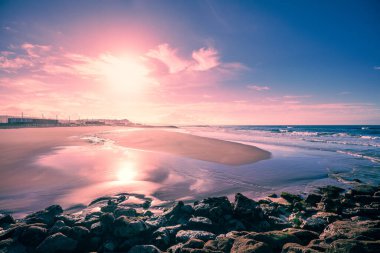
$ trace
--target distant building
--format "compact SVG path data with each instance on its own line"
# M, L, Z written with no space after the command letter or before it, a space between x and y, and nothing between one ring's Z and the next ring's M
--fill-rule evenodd
M30 118L28 118L20 117L22 118L16 117L12 117L8 118L8 124L18 125L22 125L26 124L31 125L56 125L58 124L58 120L50 119Z

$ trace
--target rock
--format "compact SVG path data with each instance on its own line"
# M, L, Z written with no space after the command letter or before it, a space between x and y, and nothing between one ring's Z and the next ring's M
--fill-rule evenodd
M268 223L269 222L271 229L276 230L281 230L287 228L292 227L291 223L290 223L286 220L284 220L280 218L273 216L268 216L267 219Z
M379 190L378 187L377 187L370 185L363 184L355 187L349 191L348 192L349 195L370 195L372 196L375 192Z
M184 204L181 200L174 205L174 206L163 213L162 216L166 218L167 220L167 224L164 225L170 225L183 224L187 223L188 219L189 219L191 214L186 212L182 212L187 209L185 208L184 210Z
M298 195L291 194L286 192L282 192L280 196L284 199L290 203L298 202L302 200L302 198Z
M175 236L179 230L180 231L182 229L182 225L175 225L177 226L162 227L153 232L152 237L152 243L161 249L165 249L170 246L169 245L173 244L175 240Z
M264 217L263 211L262 210L258 203L253 200L250 199L239 193L238 192L235 196L235 200L233 208L233 212L234 216L243 221L244 225L248 226L247 225L252 223L253 222L261 221Z
M263 242L259 242L254 240L241 237L240 237L234 240L234 242L230 252L233 253L271 253L272 251L270 247L265 243Z
M211 197L213 198L209 198L205 199L198 203L194 203L194 213L196 216L200 216L209 218L213 221L218 223L224 221L223 216L225 215L232 214L232 208L231 204L227 198L228 197Z
M39 223L43 223L49 226L51 226L54 224L55 220L55 216L58 215L62 214L63 210L61 206L57 205L52 205L45 209L46 210L39 211L25 217L25 219L24 219L27 224Z
M71 232L71 237L76 240L79 241L81 241L87 239L90 234L90 231L86 228L82 226L73 226Z
M115 209L114 212L115 217L125 216L130 217L136 217L137 215L137 213L135 209L133 208L121 207L119 207Z
M185 248L200 249L204 247L205 242L201 240L192 238L193 239L191 239L185 243L183 244L183 248Z
M111 231L113 226L113 222L115 221L115 218L113 214L111 213L104 213L100 218L100 223L104 231L107 232Z
M167 252L172 253L182 253L183 243L179 243L179 244L174 245L169 248L168 248Z
M364 221L354 222L350 220L344 220L342 221L336 221L328 225L324 231L320 236L321 239L330 240L330 241L340 239L354 239L358 238L363 237L367 238L371 240L380 240L380 221L370 221L372 220Z
M38 245L47 237L47 230L46 228L42 228L38 226L30 226L23 231L20 237L20 240L24 245L36 247Z
M201 240L206 242L206 241L215 239L216 238L215 234L206 231L188 230L180 230L176 235L176 242L186 242L191 238L193 238Z
M130 237L138 235L145 232L149 230L148 226L144 221L140 220L131 220L125 216L121 216L115 220L113 228L113 232L115 236L120 237Z
M319 253L321 252L314 249L304 246L300 245L296 243L288 243L283 246L281 253Z
M77 246L77 241L74 240L66 236L61 233L57 233L48 237L40 244L39 245L36 250L40 253L50 253L69 252L74 252Z
M327 186L319 188L319 192L325 196L331 198L335 198L339 197L340 193L344 192L344 189L334 186L331 185Z
M314 206L319 202L321 201L322 197L321 195L314 194L310 194L306 197L305 202L305 203L310 204L308 205Z
M327 223L331 223L341 218L341 216L337 214L329 212L319 212L315 214L311 217L314 218L320 218L324 219Z
M5 228L3 227L7 227L11 224L15 224L16 223L14 219L11 215L7 214L5 215L0 216L0 227Z
M341 204L339 200L340 199L333 199L329 197L323 197L321 201L317 205L318 209L322 210L320 211L329 212L340 213L342 208Z
M292 228L288 228L283 230L282 231L295 236L300 240L300 244L303 245L307 245L311 240L319 238L319 234L313 231L301 229Z
M287 243L300 243L300 240L294 235L286 232L280 231L268 231L270 232L257 233L253 232L248 234L249 235L244 236L245 238L252 239L256 241L264 242L265 243L271 248L276 251L277 250L281 250L283 246Z
M333 241L327 250L326 253L375 253L379 252L380 246L380 241L366 241L347 239L342 239L334 241Z
M103 245L103 250L106 252L114 252L117 247L117 242L113 240L108 240L104 242Z
M272 198L276 198L279 196L275 193L271 193L273 194L269 194L268 197Z
M127 252L133 247L137 245L143 245L147 243L146 238L143 236L139 236L135 237L127 238L121 242L116 250L118 252Z
M342 214L342 216L348 217L359 216L375 217L379 216L379 208L365 207L356 207L354 208L349 208L343 209Z
M302 223L301 228L310 230L314 231L319 232L319 233L323 231L328 224L327 221L321 218L315 218L309 217L311 218L308 218Z
M190 218L188 224L189 229L196 230L212 231L213 230L213 226L212 222L209 218L203 217L192 217L194 218Z
M156 246L152 245L137 245L133 247L127 252L130 253L161 253L161 252Z
M223 237L219 236L214 240L210 240L205 243L204 248L205 249L216 251L218 251L218 250L225 253L229 253L231 249L234 242L234 239L224 236Z
M95 222L97 223L92 224L90 229L91 233L91 234L99 236L103 235L104 231L104 230L100 222Z
M3 253L26 253L28 252L26 247L22 244L13 239L9 238L10 239L2 240L0 242L0 252Z

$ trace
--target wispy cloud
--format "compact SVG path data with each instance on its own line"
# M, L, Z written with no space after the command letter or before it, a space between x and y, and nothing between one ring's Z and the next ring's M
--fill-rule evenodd
M337 94L339 95L348 95L353 93L349 91L348 91L342 91Z
M270 87L266 86L252 85L247 85L246 87L249 89L257 91L265 91L270 90Z
M376 70L380 70L380 66L374 66L375 71Z

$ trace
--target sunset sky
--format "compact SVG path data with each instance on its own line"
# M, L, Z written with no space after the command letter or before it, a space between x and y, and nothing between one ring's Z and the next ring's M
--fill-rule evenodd
M268 0L244 1L173 1L124 1L112 0L40 1L0 0L0 115L26 115L77 119L82 118L126 118L136 122L167 124L380 124L380 1L272 1Z

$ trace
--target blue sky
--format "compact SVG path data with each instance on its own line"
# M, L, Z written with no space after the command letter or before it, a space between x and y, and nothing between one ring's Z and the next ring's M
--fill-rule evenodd
M322 123L380 124L380 14L380 1L160 1L8 1L0 0L0 51L13 52L13 56L2 54L1 88L12 94L11 82L27 78L35 83L63 79L49 72L42 78L33 76L30 66L37 66L36 62L17 67L9 62L18 55L24 60L37 61L25 52L28 43L30 50L39 51L38 46L48 46L49 56L71 53L94 59L105 53L116 56L126 53L140 59L153 49L159 53L149 55L170 67L173 58L167 59L158 45L167 45L172 57L183 62L190 61L193 53L200 51L205 62L214 61L208 56L213 55L217 62L206 68L186 67L187 74L183 70L155 77L154 83L160 83L161 90L148 93L165 94L161 100L144 98L145 104L140 103L142 111L146 112L150 106L160 107L159 118L154 118L154 122L172 121L181 109L187 114L196 115L182 121L204 122L209 117L198 112L207 108L213 116L215 108L229 108L228 103L239 103L238 112L226 112L215 118L213 123L313 123L311 108L325 108L314 116ZM292 111L301 110L278 122L266 117L255 122L245 121L248 115L257 114L248 110L253 107L259 107L259 103L267 105L261 109L275 118L280 109L273 109L276 104L293 104ZM190 75L193 82L211 84L201 86L185 85L184 91L190 95L168 95L178 93L173 80L186 80ZM20 106L14 101L3 101L4 113L15 113L21 110L29 110L31 114L38 112L27 109L34 104ZM116 117L133 115L133 112L124 113L117 111L109 115ZM47 100L40 108L54 113ZM334 120L333 113L344 113L347 117ZM57 94L57 89L45 89L46 95ZM85 88L77 93L94 97ZM225 122L222 120L235 114L240 116ZM136 120L149 121L149 115L144 118L133 116ZM72 89L66 91L58 89L65 96L69 96ZM39 63L48 58L39 55ZM323 111L334 108L330 115ZM291 121L295 117L300 117L300 121ZM189 73L189 69L199 71L195 73ZM108 113L105 109L98 117ZM81 79L77 73L76 83ZM359 108L355 113L351 108ZM177 110L169 109L177 106ZM88 113L90 108L82 113Z

